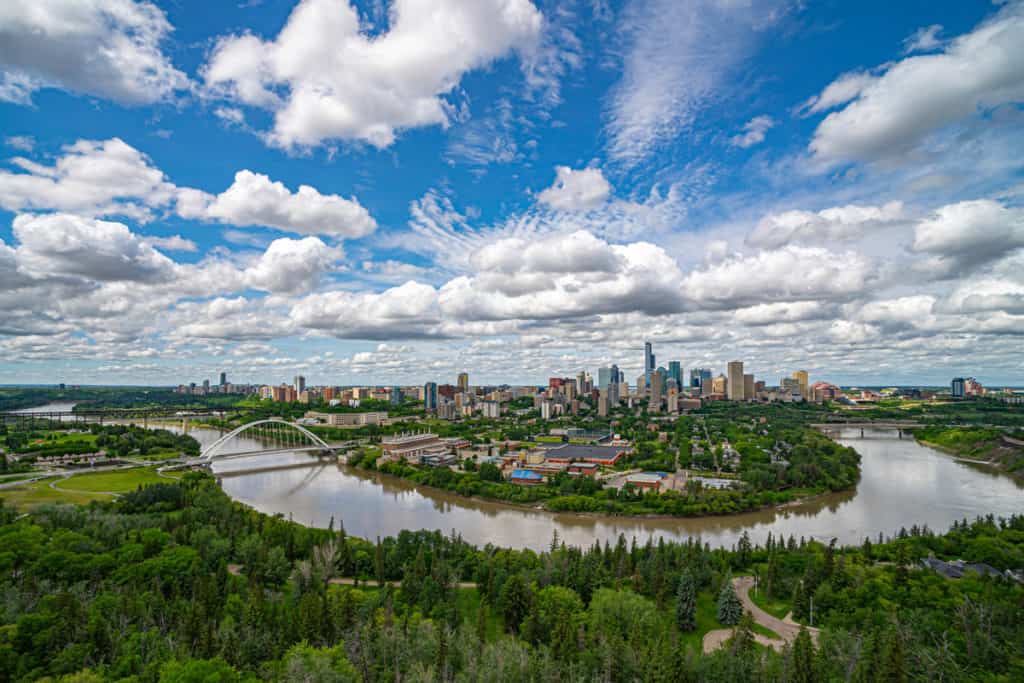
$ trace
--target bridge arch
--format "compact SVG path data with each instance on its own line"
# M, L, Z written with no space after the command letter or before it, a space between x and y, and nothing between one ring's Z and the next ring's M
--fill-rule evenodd
M248 431L267 424L280 425L293 429L312 441L314 445L321 447L328 451L334 450L318 436L301 425L278 418L269 418L248 423L237 428L224 435L201 451L200 460L211 460L219 456L233 455L229 453L223 454L219 453L222 447L234 438Z

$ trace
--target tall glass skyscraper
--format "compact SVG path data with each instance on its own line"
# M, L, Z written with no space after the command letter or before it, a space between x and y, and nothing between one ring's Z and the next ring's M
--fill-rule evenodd
M680 361L670 361L668 367L668 378L675 379L677 388L683 386L682 377L682 367Z
M438 404L438 385L434 382L427 382L424 386L424 407L427 412L436 412Z
M711 381L713 374L711 369L703 368L692 368L690 374L690 386L693 388L700 388L703 380Z
M646 387L650 387L650 377L655 368L655 356L652 350L652 345L650 341L645 342L644 355L644 378Z

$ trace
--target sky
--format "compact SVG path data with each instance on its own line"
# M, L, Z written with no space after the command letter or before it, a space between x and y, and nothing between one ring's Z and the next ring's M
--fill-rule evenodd
M312 384L452 382L465 369L473 383L538 383L617 362L631 384L642 368L644 340L653 342L658 362L723 369L734 358L771 385L798 368L838 384L944 384L962 374L992 384L1024 385L1024 3L971 1L601 0L239 0L221 2L109 0L6 0L0 7L0 383L178 384L226 375L233 382L281 383L300 373Z

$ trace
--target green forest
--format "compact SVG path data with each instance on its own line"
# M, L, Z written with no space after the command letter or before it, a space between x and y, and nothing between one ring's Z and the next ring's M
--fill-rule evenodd
M25 515L0 506L0 681L212 681L848 681L1012 681L1024 679L1024 586L1009 578L973 574L952 581L919 566L922 558L965 558L1003 570L1024 567L1024 517L963 521L941 535L917 526L849 548L794 538L771 538L757 546L745 534L732 549L709 549L698 538L685 543L620 541L586 548L567 547L555 537L543 553L474 546L436 532L409 532L371 542L346 536L341 522L316 530L262 514L230 500L207 474L191 473L178 483L154 483L111 502L40 507ZM760 587L755 599L767 612L786 614L822 629L816 645L805 630L779 652L756 642L764 629L739 613L729 578L756 575ZM704 655L700 641L706 631L733 628L723 649Z

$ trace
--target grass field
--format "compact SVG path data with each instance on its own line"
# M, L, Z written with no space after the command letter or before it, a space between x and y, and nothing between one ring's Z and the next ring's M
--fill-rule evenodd
M67 478L51 478L16 486L0 489L0 497L9 505L22 508L33 507L48 503L60 503L87 504L94 500L110 500L114 494L124 493L135 490L141 485L166 482L166 477L161 477L151 468L136 468L107 472L77 474Z
M696 629L691 632L682 634L680 638L681 645L691 647L698 651L702 649L703 636L710 631L726 627L717 621L717 599L707 592L699 592L697 598L696 623Z
M109 500L112 496L95 493L73 493L60 491L52 489L48 486L54 479L47 479L18 486L0 489L0 499L4 500L5 504L18 508L30 508L49 503L70 503L83 505L95 500Z
M62 489L77 491L123 493L136 490L140 485L159 483L163 480L154 470L147 468L135 468L111 472L90 473L75 475L58 483L57 486Z
M34 476L34 473L20 473L18 474L4 475L0 476L0 483L6 483L18 481L30 478Z
M768 598L763 590L755 593L752 589L749 594L753 603L766 612L780 619L784 619L791 609L789 601L776 598Z

